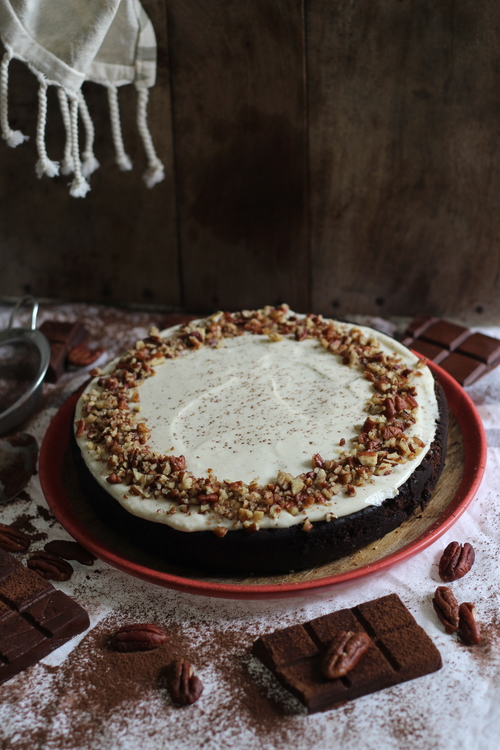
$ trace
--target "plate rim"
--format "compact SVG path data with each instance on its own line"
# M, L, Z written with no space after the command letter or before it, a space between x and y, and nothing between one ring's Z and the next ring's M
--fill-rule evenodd
M427 363L444 389L449 407L456 417L463 436L465 453L463 476L456 492L446 509L426 530L415 539L396 551L376 561L351 570L311 580L294 583L260 584L240 584L205 581L156 570L129 560L96 537L76 515L69 502L63 480L62 466L69 439L69 429L74 406L82 388L71 394L54 416L50 423L42 442L39 460L39 477L43 493L53 514L70 535L103 561L120 570L136 577L164 587L191 594L230 599L269 599L295 597L324 592L337 585L380 572L424 550L446 532L460 517L474 498L482 480L487 461L487 444L485 431L475 405L462 387L447 373L432 362Z

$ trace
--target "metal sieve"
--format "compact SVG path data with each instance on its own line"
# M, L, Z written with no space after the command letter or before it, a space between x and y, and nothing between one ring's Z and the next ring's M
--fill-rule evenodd
M37 407L41 401L43 380L49 364L50 356L50 347L46 338L36 327L38 303L32 296L21 298L12 311L7 329L0 333L0 436L13 430L25 420ZM14 327L16 315L21 307L31 305L31 328Z

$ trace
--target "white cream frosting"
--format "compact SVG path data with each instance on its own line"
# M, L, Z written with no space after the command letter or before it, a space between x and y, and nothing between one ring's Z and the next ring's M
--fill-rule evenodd
M209 469L221 480L268 483L282 470L294 476L310 470L312 454L319 453L324 459L335 459L343 449L338 442L344 437L347 447L367 417L366 405L373 393L371 384L358 369L345 366L315 339L298 342L291 338L271 342L267 336L248 334L240 337L225 339L223 348L202 347L156 367L156 374L139 386L141 416L150 429L149 448L165 454L186 457L187 467L195 476L206 476ZM304 522L306 517L312 522L325 519L328 514L343 516L393 497L423 459L434 437L438 410L432 374L426 366L414 382L419 406L417 422L406 433L420 437L426 446L417 458L396 466L389 476L376 476L364 486L357 488L354 498L338 494L325 504L316 504L295 516L283 510L275 519L264 515L260 527L285 527ZM102 486L132 514L185 531L204 530L218 526L233 527L235 522L214 515L195 512L167 514L173 503L166 499L126 497L128 488L121 484L111 485L105 481L110 470L87 449L85 436L77 439L87 466ZM398 355L408 367L414 367L418 360L407 348L383 334L357 326L367 336L375 335L383 352ZM81 418L81 405L79 401L76 417ZM172 328L160 335L172 335ZM91 382L86 391L96 386Z

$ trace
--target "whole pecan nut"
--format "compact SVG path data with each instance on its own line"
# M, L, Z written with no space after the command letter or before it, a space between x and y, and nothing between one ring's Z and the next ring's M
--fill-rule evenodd
M27 563L28 568L33 570L44 578L61 582L69 580L73 572L73 567L65 560L56 555L43 551L37 551L31 555Z
M53 540L44 545L44 550L49 553L56 555L67 560L75 560L81 564L91 566L97 558L91 553L76 542L67 540Z
M470 571L475 559L475 553L472 545L466 542L462 545L455 541L447 546L442 555L439 564L439 574L441 579L446 582L454 581L464 576Z
M85 344L83 343L71 349L68 354L68 362L75 367L86 367L93 363L103 354L104 350L103 348L97 348L92 350Z
M195 703L199 698L203 691L203 685L200 679L194 673L193 666L186 660L181 658L173 661L169 666L167 673L167 687L172 700L179 705L189 705Z
M30 545L31 541L29 537L21 531L10 526L0 524L0 548L1 548L9 552L23 552L27 551Z
M341 631L331 642L325 655L322 664L322 673L328 679L336 679L345 675L355 667L371 645L371 640L368 635L364 632Z
M115 650L123 652L130 652L151 650L163 644L167 639L167 634L160 628L151 624L132 624L123 626L115 633L111 639L110 646Z
M460 604L459 610L459 633L462 640L466 645L473 645L478 644L481 640L481 634L476 619L476 613L475 604L468 602Z
M450 634L457 631L459 626L459 607L457 599L449 587L439 586L436 590L432 603L436 613L440 621L443 625L446 633Z

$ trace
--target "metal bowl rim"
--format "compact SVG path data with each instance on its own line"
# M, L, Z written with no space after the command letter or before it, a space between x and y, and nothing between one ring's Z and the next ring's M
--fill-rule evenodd
M10 418L16 411L21 409L42 384L44 378L49 365L50 357L50 348L47 338L37 329L13 328L8 328L0 333L0 344L10 341L28 340L35 345L39 352L40 356L40 363L37 376L23 395L6 410L0 413L0 429L3 422Z

